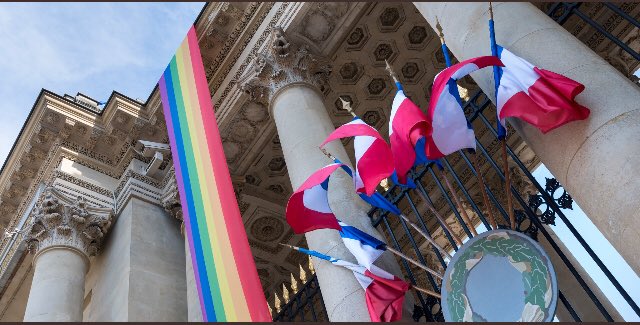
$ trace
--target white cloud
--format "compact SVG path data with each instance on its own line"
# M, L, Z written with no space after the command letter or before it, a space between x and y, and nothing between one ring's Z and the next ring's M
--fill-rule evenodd
M2 115L0 122L0 161L4 161L42 87L60 94L81 92L98 100L106 100L114 89L134 98L146 99L200 11L204 3L1 3L0 11L0 69L3 73L0 78L0 111Z

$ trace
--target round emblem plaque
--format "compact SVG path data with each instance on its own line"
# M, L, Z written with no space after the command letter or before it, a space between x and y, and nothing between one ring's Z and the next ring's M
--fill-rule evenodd
M557 306L558 290L555 272L548 256L538 243L527 236L516 231L499 229L482 233L466 242L453 257L446 270L441 288L443 314L446 321L453 322L549 322L553 320Z

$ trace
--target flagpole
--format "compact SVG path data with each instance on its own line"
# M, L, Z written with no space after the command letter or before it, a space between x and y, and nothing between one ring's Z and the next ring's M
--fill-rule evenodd
M468 148L468 151L472 157L472 161L473 167L476 171L476 175L485 206L487 207L490 225L491 225L492 229L497 229L497 223L494 217L485 187L482 173L479 167L476 151ZM447 67L451 67L451 63L442 27L439 22L438 18L436 16L436 28L438 32L441 44L441 48L444 56ZM456 84L456 89L454 89L454 94L457 100L461 105L461 100L459 94L457 90L457 82ZM475 229L472 224L472 228L471 230L474 235L478 235L477 234ZM448 184L448 181L445 174L445 178ZM450 185L447 186L451 187Z
M444 220L444 219L434 207L429 202L425 194L418 190L419 195L420 195L430 211L434 214L440 223L442 227L446 229L459 247L462 245L462 241L458 237L452 230ZM385 58L386 69L396 84L399 84L399 81L395 73L392 69L388 61Z
M437 293L430 290L414 286L415 285L411 285L411 289L412 288L416 290L431 296L435 297L439 299L441 299L441 295Z
M435 215L439 222L442 226L444 228L448 231L453 239L456 243L458 247L463 245L461 244L463 244L459 237L457 236L445 221L444 219L431 203L430 203L428 198L426 196L422 191L418 190L418 193L431 213Z
M419 233L431 244L443 255L451 260L453 258L452 257L446 250L436 243L434 239L420 228L414 223L409 220L404 214L400 214L400 217L408 223Z
M446 250L436 243L434 239L426 233L417 225L408 219L402 212L399 216L408 223L420 234L431 244L439 251L444 255L450 259L452 258L451 255L446 252ZM332 160L336 160L334 156L325 149L321 147L320 149L326 156ZM352 114L352 110L350 110L350 106L347 106ZM343 104L348 103L343 100ZM354 116L355 118L355 113Z
M457 194L454 190L447 177L446 176L446 172L438 166L438 167L434 168L439 177L443 178L448 189L451 193L458 209L461 214L464 221L467 225L473 236L477 236L478 235L472 222L466 211L462 206Z
M409 284L410 287L415 289L426 294L431 295L438 298L441 298L440 294L437 293L426 289ZM282 243L278 243L281 245L289 248L296 251L300 252L300 248L296 246L291 245ZM414 263L418 263L405 256L404 258ZM329 261L331 260L325 259L331 257L323 254L322 254L325 258L322 258ZM441 277L438 273L434 273L441 279L442 279L442 275ZM419 263L415 265L421 266ZM387 249L389 249L387 245Z
M502 127L499 116L497 116L498 132L501 141L503 165L505 178L505 194L507 198L507 205L511 229L516 229L516 222L513 207L511 192L511 186L510 173L508 165L507 155L506 130L503 129L501 133L500 131ZM489 29L492 55L498 57L497 45L495 35L494 20L492 4L493 3L489 2L489 13L490 17L489 22ZM494 66L493 70L496 100L495 103L497 109L497 97L500 79L498 66Z
M428 267L412 259L406 255L392 248L387 245L385 245L386 249L387 250L396 255L408 261L424 270L442 280L444 278L440 274Z

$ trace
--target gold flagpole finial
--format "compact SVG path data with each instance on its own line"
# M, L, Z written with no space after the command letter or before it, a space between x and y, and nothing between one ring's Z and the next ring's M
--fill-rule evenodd
M297 250L297 247L287 244L281 243L278 244L289 248L295 250Z
M335 160L335 157L324 148L320 148L321 151L329 158L333 160Z
M445 44L444 36L443 31L443 29L441 25L437 16L436 17L436 28L438 33L439 39L440 37L441 44Z
M387 60L385 58L386 68L386 69L392 78L396 83L399 82L397 77L391 66Z
M345 100L341 97L339 97L342 103L342 109L346 110L354 117L356 117L356 114L354 113L352 108L350 102L349 102Z

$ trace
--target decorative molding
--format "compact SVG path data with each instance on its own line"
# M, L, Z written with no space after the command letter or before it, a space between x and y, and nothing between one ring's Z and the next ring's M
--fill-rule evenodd
M32 211L32 222L28 228L26 241L30 252L36 255L44 249L61 246L74 248L88 256L94 256L99 252L103 239L111 226L113 218L113 210L89 206L85 198L80 196L74 199L65 196L52 187L47 187L43 193L41 200Z
M259 53L255 58L248 73L239 79L241 90L248 94L251 101L269 105L275 93L282 88L293 83L303 83L313 86L325 94L328 89L328 81L331 70L330 62L325 58L310 53L308 44L296 44L289 41L281 27L277 27L273 29L269 49L264 53Z

